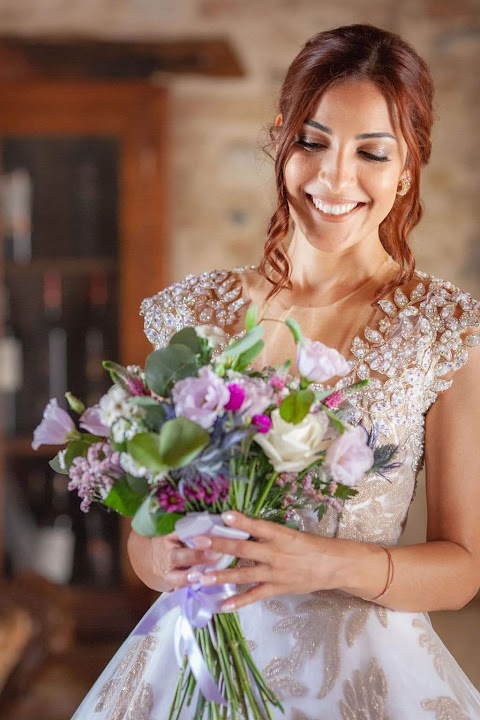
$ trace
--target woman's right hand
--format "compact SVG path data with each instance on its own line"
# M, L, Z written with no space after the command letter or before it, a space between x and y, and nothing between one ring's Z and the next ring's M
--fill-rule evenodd
M144 584L156 591L163 592L173 590L188 584L188 576L193 566L207 564L218 558L216 553L216 558L208 551L208 547L191 549L185 546L174 532L164 536L150 538L140 535L132 530L128 539L128 554L134 571ZM199 543L205 539L199 539Z

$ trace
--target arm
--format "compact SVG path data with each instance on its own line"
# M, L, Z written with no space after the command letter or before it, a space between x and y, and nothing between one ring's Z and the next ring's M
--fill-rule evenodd
M480 504L480 453L477 449L480 438L480 348L471 349L468 363L456 373L453 385L438 398L427 414L426 433L426 455L428 519L427 542L411 546L390 548L395 570L394 580L389 591L377 603L392 609L416 612L461 608L473 598L480 586L480 524L477 517ZM325 538L295 531L263 521L246 518L238 513L233 513L234 522L227 522L248 531L260 542L213 540L211 549L256 561L256 566L206 574L201 582L218 582L259 583L256 587L235 599L235 609L260 599L286 593L303 593L326 589L339 589L361 598L373 598L383 589L387 574L388 559L385 552L377 545L340 539Z

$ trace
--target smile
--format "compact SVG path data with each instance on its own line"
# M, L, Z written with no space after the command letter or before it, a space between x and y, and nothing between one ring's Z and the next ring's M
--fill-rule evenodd
M334 205L324 202L317 198L310 196L312 202L317 210L321 211L322 214L332 216L344 216L354 211L359 206L363 205L363 203L355 202Z

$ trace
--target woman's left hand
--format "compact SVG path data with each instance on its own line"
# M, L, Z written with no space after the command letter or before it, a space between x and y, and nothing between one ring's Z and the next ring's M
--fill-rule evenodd
M295 530L269 521L250 518L238 512L230 511L221 515L226 525L247 531L253 539L245 540L231 540L212 536L195 539L204 549L206 541L210 543L209 553L221 553L256 562L254 566L242 566L219 571L213 570L199 575L194 572L188 573L187 582L205 585L217 585L225 583L248 584L256 584L253 588L228 600L221 609L225 611L238 609L256 601L273 596L288 594L302 594L337 587L340 569L342 565L342 553L335 552L334 547L341 545L342 541Z

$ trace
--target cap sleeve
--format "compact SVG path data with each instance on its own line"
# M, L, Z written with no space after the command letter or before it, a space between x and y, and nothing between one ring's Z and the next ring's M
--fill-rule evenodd
M206 324L218 326L227 333L237 323L239 311L248 302L242 293L243 288L241 278L243 269L239 268L231 271L212 271L197 275L189 275L182 280L162 290L155 295L143 300L140 307L140 315L144 317L144 330L148 339L156 349L165 347L173 334L185 327Z
M436 398L439 392L444 392L452 385L455 372L462 368L468 360L469 354L468 349L480 344L480 302L474 298L470 294L459 289L449 282L433 279L430 285L426 299L421 304L421 311L422 321L428 325L432 333L433 341L431 347L432 357L430 389L432 403Z

